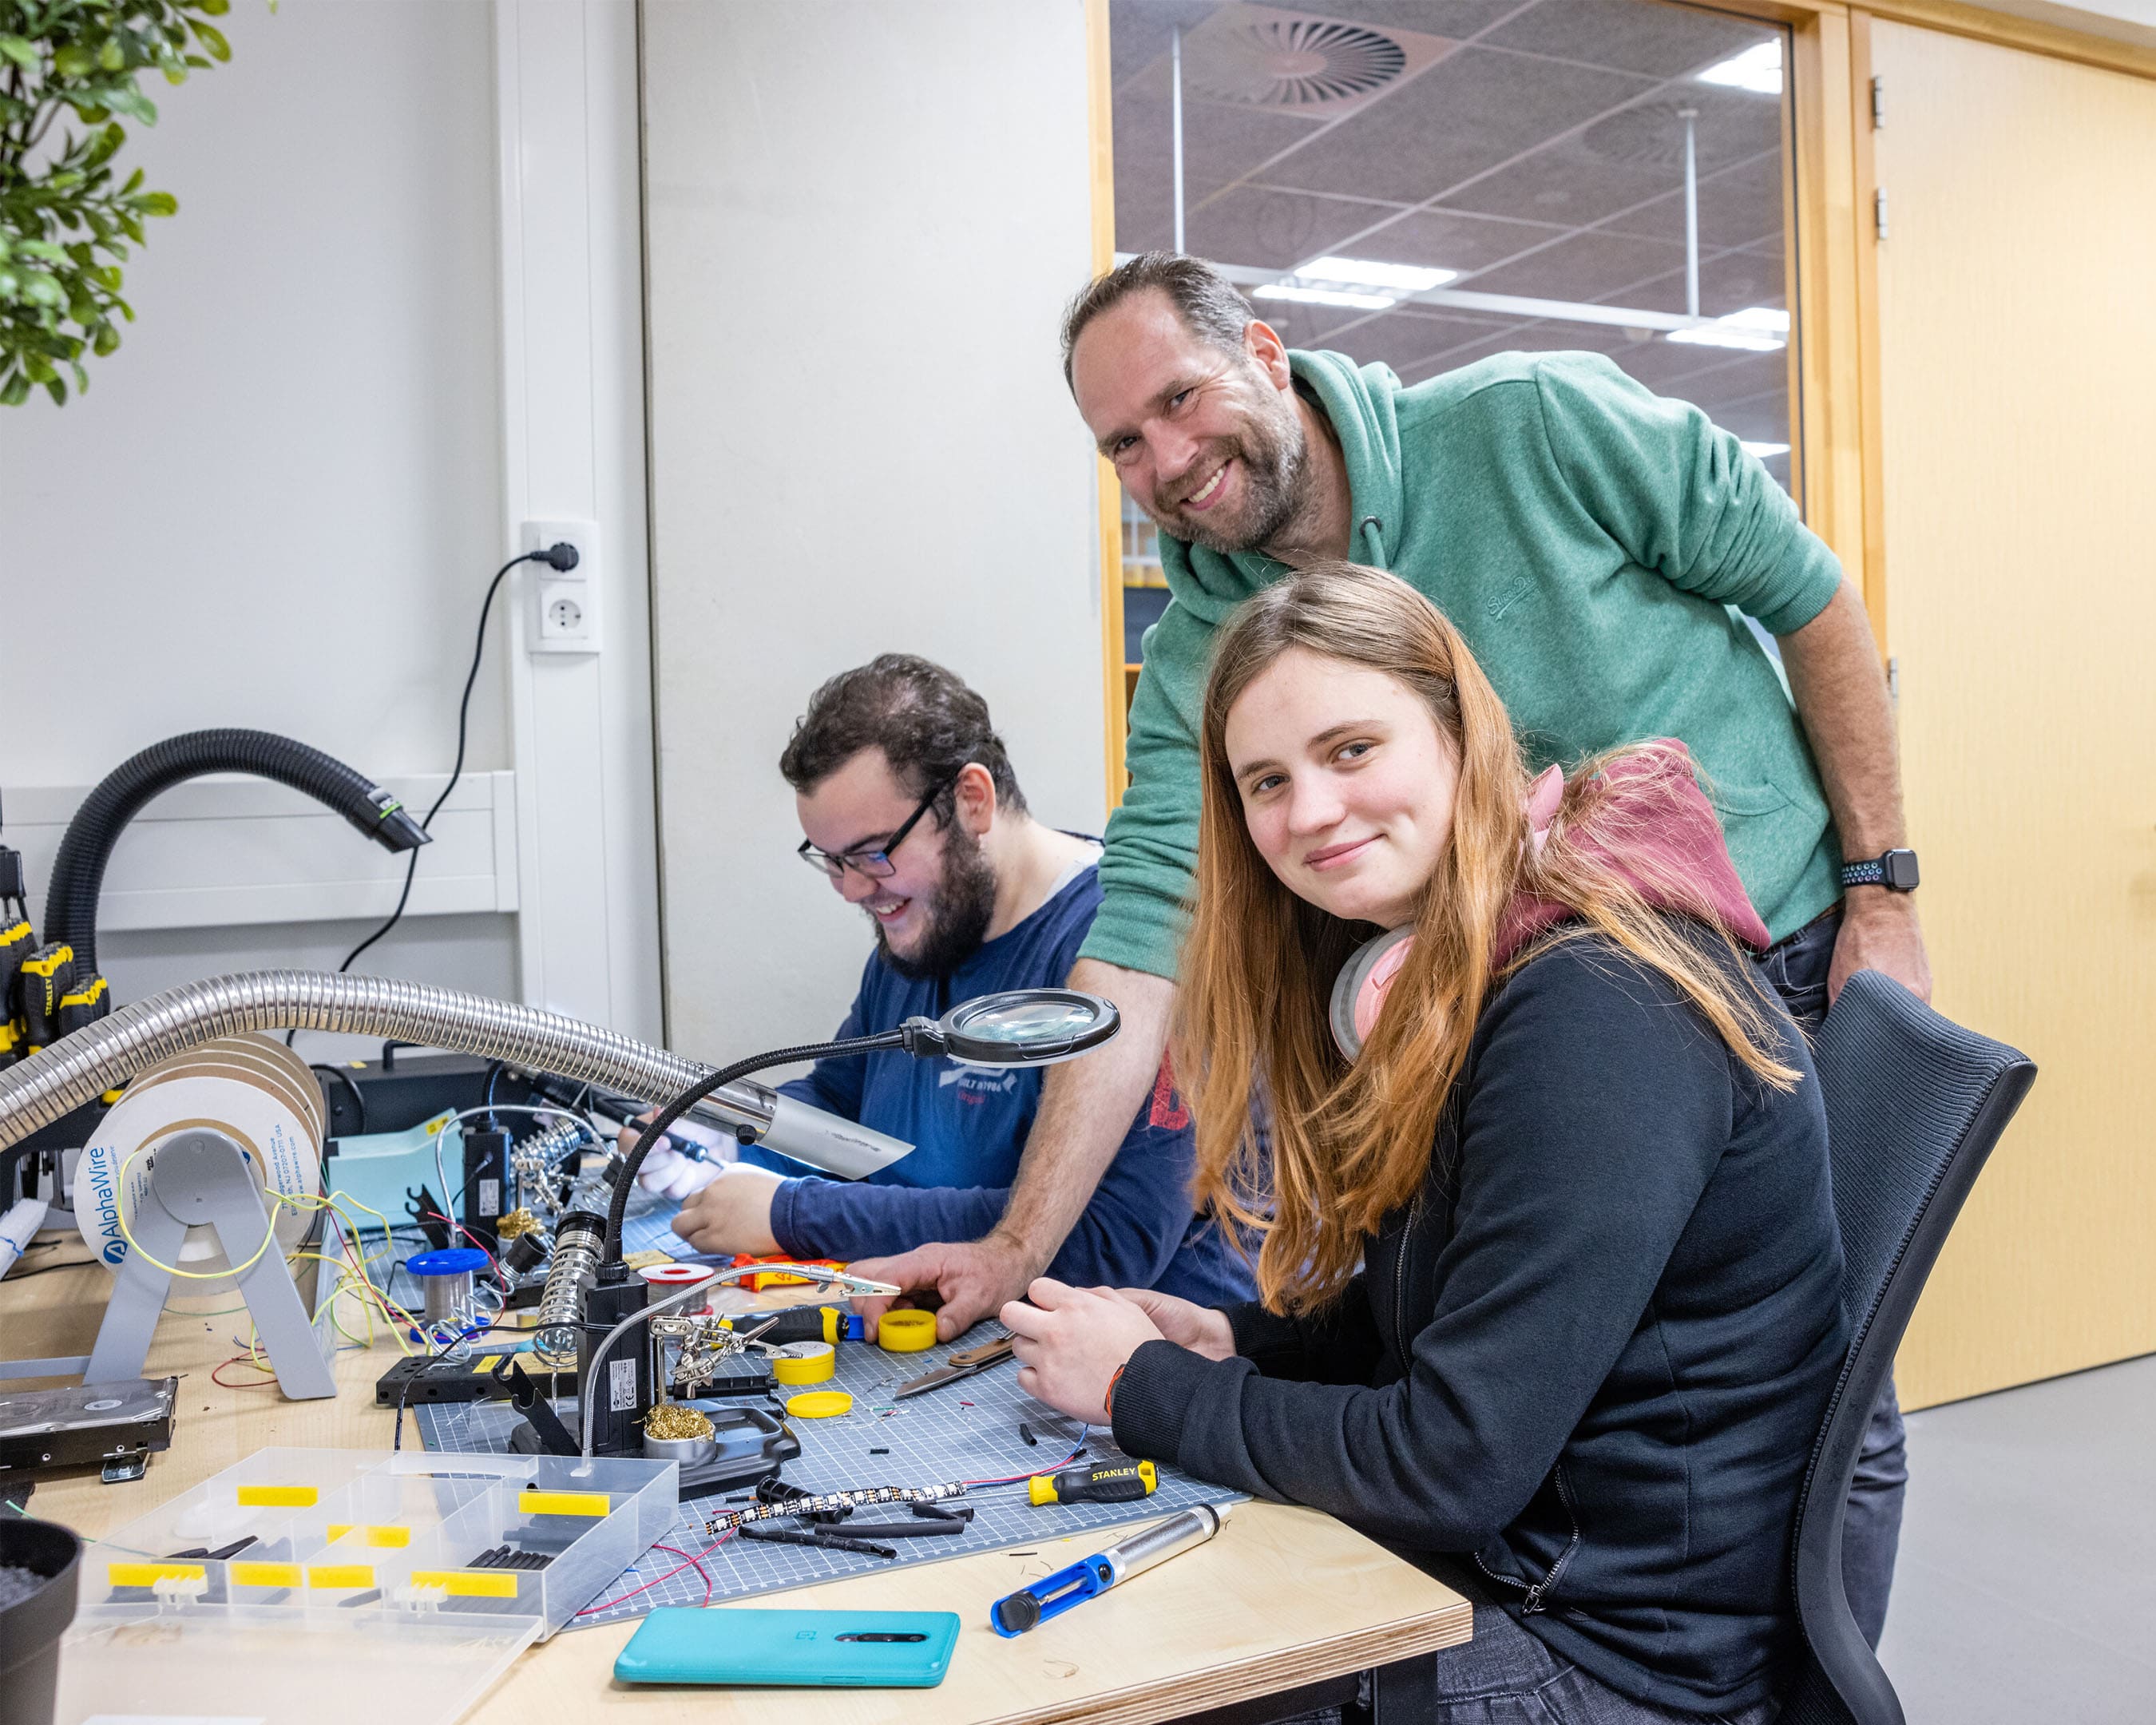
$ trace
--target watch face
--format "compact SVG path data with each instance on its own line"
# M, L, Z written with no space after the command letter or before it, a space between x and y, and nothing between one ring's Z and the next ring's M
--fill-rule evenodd
M1899 849L1887 851L1881 859L1886 884L1891 890L1904 892L1912 891L1920 884L1917 855L1912 850Z

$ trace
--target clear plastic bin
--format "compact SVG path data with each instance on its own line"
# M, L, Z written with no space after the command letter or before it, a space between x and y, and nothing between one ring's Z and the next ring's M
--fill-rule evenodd
M510 1455L265 1449L97 1542L85 1556L81 1590L84 1625L202 1620L216 1613L335 1613L337 1627L361 1622L379 1635L477 1619L531 1620L532 1640L552 1636L671 1527L678 1509L678 1470L672 1462ZM217 1707L161 1710L218 1713ZM89 1607L121 1615L96 1619Z

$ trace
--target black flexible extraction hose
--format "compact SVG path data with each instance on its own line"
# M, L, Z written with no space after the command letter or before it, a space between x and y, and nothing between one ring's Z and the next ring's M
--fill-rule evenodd
M149 747L115 769L90 792L65 829L55 858L47 898L44 939L72 946L77 977L96 975L95 937L98 901L109 856L121 831L148 800L186 779L212 773L239 772L270 778L311 796L393 854L430 842L429 834L393 796L333 757L293 739L260 731L226 727L182 734Z

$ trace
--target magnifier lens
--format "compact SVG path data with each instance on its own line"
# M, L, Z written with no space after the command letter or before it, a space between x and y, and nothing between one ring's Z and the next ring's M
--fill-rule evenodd
M1088 1006L1057 1000L1016 1002L993 1006L978 1013L966 1014L962 1021L964 1034L977 1040L1006 1044L1016 1048L1047 1041L1060 1041L1094 1026L1099 1015Z
M985 996L952 1009L939 1023L947 1053L954 1058L991 1064L1037 1065L1075 1057L1115 1034L1120 1021L1115 1006L1106 999L1070 990L1044 988L1012 991Z

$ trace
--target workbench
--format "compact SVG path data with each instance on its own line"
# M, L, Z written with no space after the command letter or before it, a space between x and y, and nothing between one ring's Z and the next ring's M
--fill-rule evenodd
M1124 1725L1185 1717L1460 1643L1469 1637L1472 1609L1458 1594L1332 1518L1314 1511L1255 1502L1240 1504L1214 1540L1018 1639L1000 1639L987 1626L988 1603L1136 1530L1032 1541L1029 1555L1003 1550L756 1598L757 1609L949 1609L963 1625L945 1682L928 1690L660 1689L615 1684L611 1665L635 1625L619 1622L566 1633L529 1651L469 1717L471 1725L585 1725L595 1712L658 1724L687 1714L716 1725L797 1725L807 1707L822 1725L885 1725L885 1722L1030 1725L1084 1718ZM42 1476L28 1509L93 1538L267 1445L389 1449L395 1414L373 1405L372 1384L397 1353L377 1322L376 1346L334 1356L341 1394L332 1400L287 1402L270 1381L231 1389L211 1382L212 1369L234 1355L233 1329L247 1322L234 1295L177 1298L160 1322L146 1372L182 1376L172 1443L139 1481L105 1486L94 1470ZM94 1263L16 1278L80 1254L74 1243L33 1254L0 1287L0 1353L13 1358L87 1353L101 1315L109 1276ZM226 1374L236 1384L256 1374L240 1366Z

